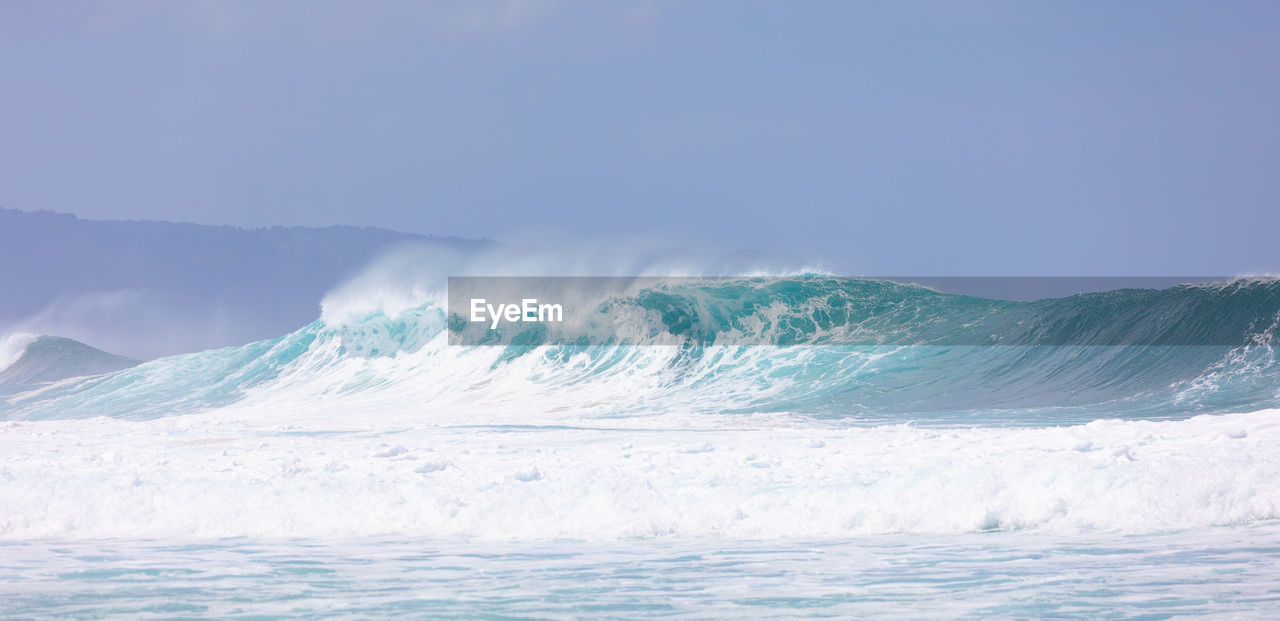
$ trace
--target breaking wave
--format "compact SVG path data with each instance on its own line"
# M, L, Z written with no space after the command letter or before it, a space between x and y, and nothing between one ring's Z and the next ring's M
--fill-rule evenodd
M622 539L640 537L818 538L877 533L937 533L997 530L1153 532L1280 520L1280 370L1275 353L1280 293L1276 281L1237 281L1153 291L1121 290L1034 302L1008 302L945 294L917 286L805 276L675 282L592 302L610 317L628 317L630 337L585 347L547 330L513 346L450 346L443 298L391 306L347 304L292 334L248 345L160 359L115 372L22 387L0 398L6 466L0 467L0 538L323 537L409 534L494 539Z
M448 345L448 312L441 296L395 312L346 313L340 321L323 318L289 335L252 344L161 359L115 373L51 384L10 396L0 407L5 418L37 419L99 416L146 418L239 404L267 402L402 409L411 404L426 420L459 412L508 412L511 419L642 417L676 412L687 415L780 413L856 423L930 422L1017 425L1074 423L1100 418L1184 418L1195 414L1263 409L1280 405L1280 370L1274 349L1280 328L1280 281L1240 280L1214 285L1187 285L1161 290L1118 290L1031 302L988 300L884 281L803 276L677 281L593 302L601 315L625 318L630 337L585 347L541 329L518 344L502 347Z

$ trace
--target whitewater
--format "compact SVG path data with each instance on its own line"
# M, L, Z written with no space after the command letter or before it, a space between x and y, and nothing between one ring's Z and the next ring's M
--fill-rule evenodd
M395 305L327 303L319 319L291 334L247 345L165 358L99 375L0 387L0 567L4 608L15 616L50 609L77 616L210 614L355 615L701 616L731 608L752 616L861 615L1078 615L1117 610L1135 615L1253 614L1280 599L1280 375L1274 347L1280 324L1280 283L1263 278L1150 290L1119 290L1025 303L948 294L909 284L803 275L672 282L589 304L600 317L621 318L623 338L585 344L570 333L528 332L517 345L450 345L450 311L438 290ZM34 337L23 336L5 349L8 365L39 362ZM53 574L80 586L81 598L61 598ZM220 590L242 590L243 600L229 603Z

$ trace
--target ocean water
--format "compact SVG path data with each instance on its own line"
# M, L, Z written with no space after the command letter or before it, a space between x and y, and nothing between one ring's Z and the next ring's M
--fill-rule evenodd
M157 360L98 376L0 388L0 612L5 616L389 616L696 617L749 616L1266 617L1280 595L1280 369L1274 348L1280 324L1280 283L1255 279L1151 291L1125 290L1030 303L983 300L900 285L805 276L685 283L599 303L626 316L627 339L585 344L545 331L499 347L449 344L449 311L438 297L396 307L330 298L317 322L274 340ZM36 365L44 352L29 337L7 357Z
M736 617L839 618L874 616L888 618L1166 618L1203 615L1218 618L1260 618L1280 607L1280 526L1272 523L1233 528L1213 528L1191 534L1063 536L1004 532L938 536L871 536L841 541L634 540L596 544L553 542L491 544L415 538L337 540L51 541L0 544L1 593L8 617L236 617L311 618L329 615L381 618L397 617L674 618Z

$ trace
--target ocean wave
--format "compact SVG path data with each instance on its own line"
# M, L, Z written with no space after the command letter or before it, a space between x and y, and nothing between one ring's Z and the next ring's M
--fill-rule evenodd
M1280 284L1273 280L1247 280L1155 290L1120 290L1026 303L973 298L897 283L808 276L681 281L595 302L602 313L627 318L634 337L586 347L545 335L541 341L502 347L450 346L447 335L450 318L441 298L389 314L377 310L328 321L323 318L292 334L243 346L160 359L116 373L66 381L9 395L0 405L0 415L12 419L69 418L100 415L145 418L238 404L346 402L389 409L414 406L428 422L458 412L507 411L531 419L561 413L566 419L636 417L676 411L691 414L783 412L867 424L911 420L989 424L1066 424L1102 417L1181 418L1205 412L1245 411L1277 406L1280 388L1275 346L1280 318ZM747 336L767 346L741 345ZM664 333L661 340L646 342L655 331Z

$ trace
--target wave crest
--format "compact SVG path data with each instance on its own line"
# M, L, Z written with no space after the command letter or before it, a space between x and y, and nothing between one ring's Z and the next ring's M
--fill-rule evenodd
M1121 290L1027 303L991 300L941 293L912 285L808 276L679 282L600 301L602 310L634 310L640 336L591 347L556 341L554 333L524 344L502 347L449 346L445 311L439 301L322 319L288 336L243 346L157 360L119 373L57 384L9 397L0 407L8 419L108 415L145 418L240 403L322 403L335 409L351 402L390 410L410 406L427 418L483 414L521 420L654 416L667 413L787 413L873 424L910 419L943 423L1056 424L1108 416L1166 418L1276 406L1280 372L1274 350L1280 318L1280 284L1272 280L1238 281L1212 286L1187 286L1161 290ZM654 347L638 344L657 330L683 340ZM768 339L769 347L733 344L747 336Z

